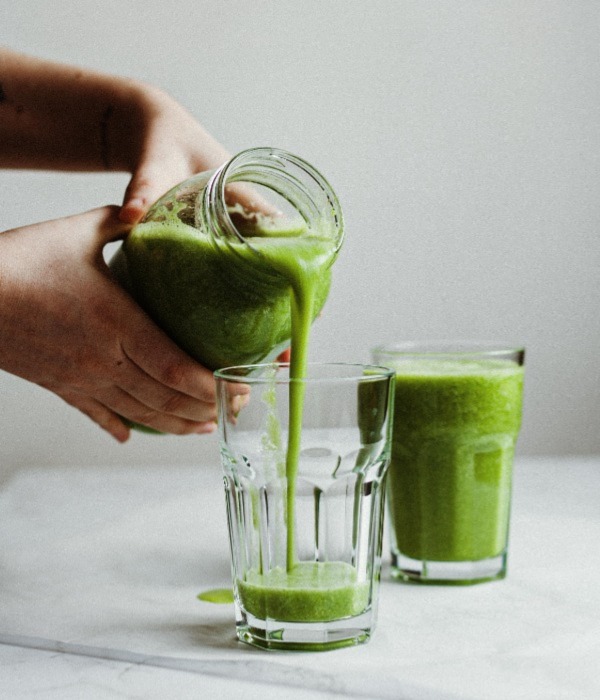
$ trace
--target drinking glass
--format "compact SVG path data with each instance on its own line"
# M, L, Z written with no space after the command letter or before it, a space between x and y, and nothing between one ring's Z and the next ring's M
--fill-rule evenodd
M393 371L383 367L335 363L309 364L305 378L290 378L289 365L277 363L234 367L216 371L220 440L229 530L238 639L266 649L322 650L366 642L375 628L380 574L385 483L390 451L390 437L393 400ZM230 385L240 383L251 387L244 406L231 399Z
M524 348L497 344L452 342L423 345L408 343L377 347L373 352L374 361L395 369L396 381L392 457L388 482L388 505L393 576L401 580L428 583L466 584L502 578L506 575L513 455L521 422Z

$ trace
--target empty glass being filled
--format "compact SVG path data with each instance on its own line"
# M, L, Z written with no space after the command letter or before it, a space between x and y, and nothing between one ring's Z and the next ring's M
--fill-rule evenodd
M375 626L380 571L385 477L389 461L393 396L393 371L383 367L345 364L309 364L305 378L291 379L288 364L265 364L217 370L220 438L232 559L232 568L238 639L264 648L321 650L368 641ZM231 399L230 383L244 383L251 388L244 400Z

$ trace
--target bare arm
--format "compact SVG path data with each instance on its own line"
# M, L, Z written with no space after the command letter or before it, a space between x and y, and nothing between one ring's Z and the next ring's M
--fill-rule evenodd
M123 171L132 173L120 216L124 222L133 223L141 218L151 203L172 186L197 172L219 166L229 157L227 151L205 131L190 113L163 91L141 82L30 57L0 47L0 167L90 171Z
M135 149L140 146L126 138L135 134L142 122L141 98L143 87L131 80L111 78L100 74L23 55L1 48L0 53L0 167L78 170L130 170L133 166Z

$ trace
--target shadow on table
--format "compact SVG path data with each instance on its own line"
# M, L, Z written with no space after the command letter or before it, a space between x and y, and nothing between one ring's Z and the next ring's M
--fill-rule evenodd
M154 639L162 639L173 651L177 650L177 656L186 656L205 649L224 650L238 650L242 648L236 637L233 610L233 606L223 606L223 620L211 620L207 622L197 621L150 624L146 625L137 625L137 632L145 634Z

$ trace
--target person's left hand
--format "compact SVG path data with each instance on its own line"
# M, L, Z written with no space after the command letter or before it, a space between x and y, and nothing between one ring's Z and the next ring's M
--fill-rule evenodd
M103 207L80 214L2 232L0 240L0 368L50 390L87 415L119 441L127 440L130 431L123 419L145 425L158 431L179 434L212 432L216 428L217 408L213 373L197 363L168 338L116 282L103 259L102 251L106 243L122 238L124 225L117 219L117 207ZM234 389L247 393L246 386L236 384ZM233 409L242 400L232 396Z

